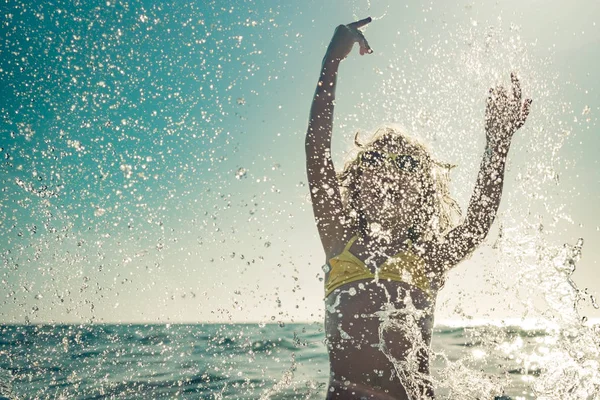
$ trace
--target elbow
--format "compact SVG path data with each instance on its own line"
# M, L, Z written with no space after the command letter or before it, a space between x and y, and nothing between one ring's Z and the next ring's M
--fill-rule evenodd
M480 245L482 244L485 239L487 235L487 232L475 232L477 233L472 233L467 239L467 245L466 247L472 251Z
M472 221L468 223L467 228L463 232L463 241L465 249L474 249L480 245L484 241L488 234L491 226L491 220L489 224L486 222L488 221L481 220L477 221Z
M495 212L491 212L485 213L479 212L481 213L475 213L467 216L465 223L467 227L466 231L471 238L479 244L486 238L495 219Z
M489 221L480 221L480 223L476 223L472 228L471 232L471 236L472 236L474 241L476 241L480 243L486 238L489 232L491 225L492 224L487 222Z

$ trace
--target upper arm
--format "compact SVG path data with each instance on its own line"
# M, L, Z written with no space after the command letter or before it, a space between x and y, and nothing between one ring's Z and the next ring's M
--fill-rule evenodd
M337 181L335 169L331 157L330 147L325 144L314 140L308 140L311 135L307 135L306 147L306 163L309 186L314 215L321 241L326 254L332 254L336 252L343 240L344 233L343 219L344 213L339 186Z
M487 235L494 221L501 197L505 159L503 153L491 152L488 147L484 156L473 194L470 201L465 220L459 225L446 234L442 242L433 244L431 249L432 259L438 268L446 271L454 266L471 254Z
M469 256L482 241L484 237L482 235L473 233L469 228L469 224L465 221L460 225L456 227L446 234L441 242L437 242L433 241L429 243L426 252L429 255L430 261L435 270L444 273Z

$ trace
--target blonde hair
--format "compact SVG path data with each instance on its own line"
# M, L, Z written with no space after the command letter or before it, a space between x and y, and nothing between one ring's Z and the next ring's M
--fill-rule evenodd
M433 159L430 152L424 144L414 138L410 137L393 127L385 127L377 130L370 141L365 144L358 142L358 132L356 133L354 143L362 151L345 164L343 171L337 174L338 182L341 189L342 201L346 212L344 213L349 219L348 224L354 233L365 233L366 223L356 209L355 204L360 195L357 185L361 172L360 165L360 156L363 151L380 150L398 154L399 149L404 149L424 161L429 168L424 171L430 172L422 181L424 191L422 209L426 212L421 212L417 218L416 225L409 234L412 240L430 240L434 238L440 238L455 226L461 215L461 210L457 203L449 194L450 171L456 165L442 163Z

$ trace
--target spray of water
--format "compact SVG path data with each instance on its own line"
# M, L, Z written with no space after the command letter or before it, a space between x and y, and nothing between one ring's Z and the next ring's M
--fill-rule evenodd
M292 362L290 366L284 373L281 379L278 381L270 388L264 392L260 399L265 400L271 399L275 394L280 393L284 390L292 386L294 377L294 373L297 367L295 356L296 355L292 355Z
M484 399L502 395L514 384L508 370L505 375L483 371L479 358L485 360L485 353L499 353L519 363L531 395L539 399L599 399L598 361L599 357L598 328L585 324L586 320L580 313L581 304L589 302L597 308L596 300L591 294L578 288L572 277L582 253L583 238L574 245L555 246L541 221L548 220L552 229L561 221L573 222L552 194L559 191L558 166L570 163L560 158L559 151L573 130L565 120L572 111L570 105L559 100L561 84L549 61L536 59L531 45L522 41L517 25L505 30L502 23L485 27L473 20L471 25L422 47L423 38L416 32L416 48L409 52L411 62L430 66L423 69L421 79L413 79L421 87L413 88L403 76L404 72L390 67L387 72L381 71L386 96L365 94L356 111L361 115L381 117L382 111L391 122L396 120L400 103L402 112L416 117L404 122L410 132L422 137L447 159L465 169L476 169L475 157L470 157L473 132L481 131L480 117L474 110L474 99L512 71L516 71L539 106L523 135L518 137L519 146L511 153L506 177L510 180L502 203L509 205L497 218L500 229L497 239L490 240L498 265L488 277L493 286L513 299L515 312L511 322L524 327L526 320L544 321L543 334L529 334L525 331L511 332L506 325L474 327L465 331L482 349L479 357L469 353L452 361L445 353L436 353L424 345L418 325L419 315L410 302L403 301L406 307L398 311L389 300L375 316L380 320L380 349L394 365L396 375L413 399L422 399L421 388L429 382L445 393L440 398ZM402 331L414 344L403 361L392 357L382 337L391 329ZM426 352L432 361L443 365L435 376L427 377L419 373L415 359L420 352ZM454 176L459 187L470 187L464 176ZM446 61L452 48L456 63ZM559 198L568 198L569 193L559 192Z
M398 299L402 299L404 308L400 309L396 308L393 302L389 302L383 305L381 311L376 312L375 316L379 318L380 323L378 332L379 336L379 348L393 365L396 376L402 384L410 398L419 399L427 397L427 391L431 386L431 381L429 375L420 371L420 362L424 357L429 358L431 352L423 337L419 321L425 317L425 311L416 309L408 292L402 297L402 290L398 289ZM384 339L387 331L401 332L411 346L405 353L405 357L401 359L394 357L388 348ZM389 299L389 294L383 285L386 293Z
M0 369L0 400L17 400L13 396L12 377L11 372L3 369Z
M587 324L586 318L581 316L580 307L582 302L589 301L595 306L595 298L577 287L571 277L582 254L583 239L579 239L574 245L553 246L545 241L543 230L538 229L536 234L519 238L518 242L513 239L505 238L500 242L504 257L518 262L519 299L525 304L527 316L538 316L552 323L551 328L547 330L548 335L544 337L530 353L521 355L524 363L538 365L539 375L531 386L532 391L537 399L598 399L600 386L599 364L600 352L599 327ZM544 300L536 303L530 300L533 296Z

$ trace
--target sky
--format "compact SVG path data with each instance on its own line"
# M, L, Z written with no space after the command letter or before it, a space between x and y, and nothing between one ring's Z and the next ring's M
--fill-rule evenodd
M364 32L375 53L361 57L356 50L341 64L338 81L332 151L337 170L355 153L353 138L357 130L364 141L379 127L391 124L424 141L438 159L458 165L452 172L452 193L465 211L485 145L483 122L486 95L490 87L509 83L512 70L520 76L524 94L534 99L529 120L513 139L498 218L483 246L451 272L437 302L437 321L515 320L542 317L560 322L568 318L600 318L591 296L599 295L600 183L598 117L600 110L600 3L588 1L511 1L452 2L330 1L277 2L265 1L187 2L111 1L36 5L10 1L2 24L3 56L0 60L0 180L0 246L3 264L0 273L0 323L39 323L316 322L323 320L323 254L313 217L305 174L304 140L310 106L324 52L336 26L369 16L374 19ZM580 258L571 246L584 239Z

